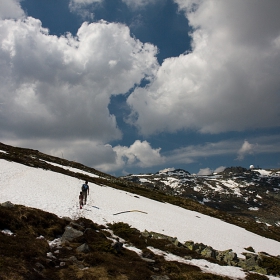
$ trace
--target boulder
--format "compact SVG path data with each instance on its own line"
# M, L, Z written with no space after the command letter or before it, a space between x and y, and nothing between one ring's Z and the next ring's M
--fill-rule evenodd
M88 244L85 243L83 244L76 249L76 251L83 253L87 253L90 252L90 248L89 248Z
M64 235L63 233L61 240L63 244L64 242L68 241L71 241L78 237L79 237L83 235L83 232L75 229L69 226L68 225L65 229Z
M237 256L236 252L235 254L231 249L226 251L225 252L223 261L224 260L227 264L231 265L236 261L238 260Z
M71 221L69 225L71 227L77 230L84 231L85 230L84 226L81 225L72 221Z
M232 249L228 249L230 250L220 251L216 251L216 255L215 258L219 261L223 261L230 265L236 266L238 262L237 254L232 251Z
M194 246L194 251L195 251L200 254L207 246L202 243L195 243Z
M201 251L201 255L208 258L215 258L216 256L216 252L212 247L208 246Z
M141 233L143 237L147 238L150 237L150 233L146 230L145 231Z
M0 204L2 207L11 208L15 207L14 206L14 204L9 201L7 201L5 202Z
M188 248L190 250L194 250L194 242L190 240L191 241L186 241L184 244L184 246Z
M240 267L246 270L255 271L258 266L258 261L256 257L254 256L249 258L244 259L240 259L238 264L239 264Z

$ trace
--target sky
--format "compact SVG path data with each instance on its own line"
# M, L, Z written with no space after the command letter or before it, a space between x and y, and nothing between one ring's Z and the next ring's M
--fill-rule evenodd
M49 0L1 0L0 8L0 142L11 145L35 149L56 156L79 162L116 176L154 172L167 168L180 168L196 174L206 174L232 166L272 168L280 168L280 2L276 0L224 0Z
M182 243L190 240L210 246L214 249L222 251L232 249L240 258L244 259L245 248L251 247L257 252L265 252L271 255L276 256L280 254L279 242L257 235L237 226L227 223L215 218L169 204L160 202L109 187L96 185L91 183L87 203L80 211L78 197L83 181L76 178L47 170L29 167L21 164L0 159L0 204L10 200L13 204L19 204L53 213L61 217L69 217L73 219L84 217L100 225L111 223L124 222L141 231L157 232L168 236L175 237ZM246 273L238 267L222 266L203 260L187 260L164 252L167 260L182 262L200 267L203 271L226 276L236 279L245 279ZM137 210L142 212L130 212L114 215L118 212ZM127 248L142 254L140 250L131 246ZM267 276L272 280L280 279L279 277ZM10 229L0 228L0 230L9 233ZM156 254L164 253L150 248ZM61 166L70 169L69 167Z

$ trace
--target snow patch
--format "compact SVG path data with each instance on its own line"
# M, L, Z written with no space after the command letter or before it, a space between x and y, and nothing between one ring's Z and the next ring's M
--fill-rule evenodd
M253 211L258 211L260 209L257 207L249 207L248 210Z

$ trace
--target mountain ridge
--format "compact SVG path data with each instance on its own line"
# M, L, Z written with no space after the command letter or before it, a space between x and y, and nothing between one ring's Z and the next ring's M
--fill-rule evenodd
M195 175L181 169L172 170L168 170L161 172L137 175L133 174L122 177L123 179L137 183L152 189L156 189L177 197L192 199L213 209L218 209L236 216L240 216L247 217L251 220L262 224L266 227L274 226L279 228L280 224L280 217L276 214L280 212L280 169L267 169L253 168L247 169L243 167L227 167L224 171L207 175Z

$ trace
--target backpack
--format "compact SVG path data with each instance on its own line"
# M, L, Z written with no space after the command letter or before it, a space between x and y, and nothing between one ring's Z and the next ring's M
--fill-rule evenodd
M89 187L85 184L83 184L82 187L82 192L86 192L88 188Z

